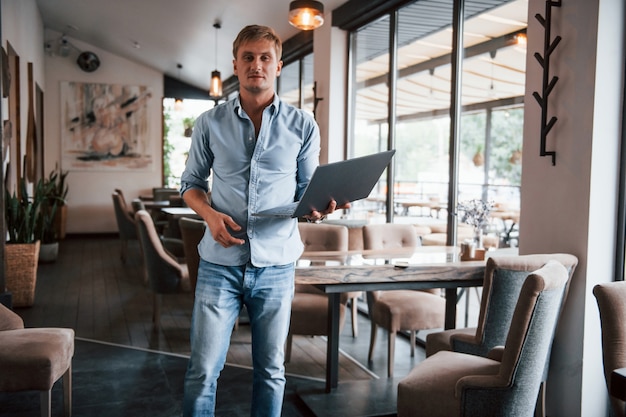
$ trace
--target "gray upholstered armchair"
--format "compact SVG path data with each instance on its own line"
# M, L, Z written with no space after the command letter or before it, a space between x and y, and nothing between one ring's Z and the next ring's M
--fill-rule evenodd
M71 389L72 360L74 353L74 330L67 328L24 328L22 318L0 303L0 392L40 391L40 401L41 415L50 417L51 413L51 391L56 381L62 378L65 416L70 417L72 408Z
M576 267L578 261L575 256L567 254L534 254L517 256L496 256L488 259L486 268L477 327L452 329L429 334L426 338L426 357L430 356L441 350L447 350L484 356L495 346L503 345L508 332L516 301L522 286L527 276L550 260L557 260L567 268L570 279Z
M607 386L610 391L611 385L611 373L616 369L626 367L626 328L623 321L626 317L626 281L620 281L596 285L593 290L593 293L596 298L599 310L602 333L602 345L604 372ZM626 417L626 403L621 399L611 396L610 399L614 417Z
M545 266L529 275L525 280L518 297L504 346L495 347L486 357L442 350L427 358L415 367L398 385L398 417L421 415L433 417L442 416L533 416L546 362L549 354L569 274L565 267L557 261L549 261Z
M477 327L453 329L428 334L426 340L426 357L431 356L440 350L448 350L482 356L486 356L491 349L504 344L508 333L516 302L523 284L529 274L545 265L550 260L555 260L564 265L570 279L579 261L575 256L568 254L533 254L518 256L500 256L492 257L487 260L481 303ZM545 381L547 377L549 358L545 370L537 405L537 411L540 416L545 415ZM565 294L566 295L570 280L568 279Z

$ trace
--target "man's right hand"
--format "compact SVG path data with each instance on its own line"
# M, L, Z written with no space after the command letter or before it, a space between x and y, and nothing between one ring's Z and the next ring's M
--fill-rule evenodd
M236 232L241 230L241 227L229 216L223 213L213 210L213 213L205 218L205 220L214 239L217 243L226 248L238 245L242 245L246 242L244 240L233 237L229 231L229 229Z
M229 216L212 208L208 200L207 194L198 189L189 189L183 195L184 202L205 220L213 238L217 243L226 248L238 245L243 245L246 241L233 237L229 230L236 232L240 231L241 227Z

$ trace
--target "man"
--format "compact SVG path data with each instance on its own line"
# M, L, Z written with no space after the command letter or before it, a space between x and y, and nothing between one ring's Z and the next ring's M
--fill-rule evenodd
M295 262L303 251L295 219L256 217L251 213L299 200L319 161L320 143L318 126L310 115L279 100L274 90L275 78L280 75L282 47L280 39L271 28L253 25L243 28L233 43L234 71L240 82L239 96L201 115L196 122L187 164L181 179L181 193L186 203L206 221L208 229L199 246L200 260L191 332L191 355L185 381L184 416L213 415L218 376L224 365L233 327L243 305L247 308L252 333L253 377L252 415L277 416L281 414L285 383L284 370L284 346L289 327L294 285ZM314 222L338 208L333 200L324 212L314 211L307 217ZM212 171L213 177L210 204L207 198L207 179Z

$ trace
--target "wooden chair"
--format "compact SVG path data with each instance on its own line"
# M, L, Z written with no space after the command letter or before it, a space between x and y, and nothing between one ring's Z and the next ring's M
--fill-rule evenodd
M416 331L423 329L443 328L445 318L445 299L439 295L440 291L436 289L419 291L407 290L380 291L367 292L368 311L371 322L371 333L368 360L372 361L379 326L388 331L388 377L392 377L394 372L395 339L397 331L406 330L410 332L410 353L414 357ZM364 250L377 250L381 251L402 248L413 248L419 245L416 230L412 224L394 224L393 223L365 225L363 229Z
M600 315L601 330L602 336L602 349L604 372L606 383L610 393L612 387L611 380L611 375L613 370L626 367L626 326L623 324L626 317L626 281L620 281L595 285L593 292L597 302ZM611 408L615 417L626 417L626 402L614 396L610 395Z
M199 263L200 259L198 251L198 245L204 235L206 228L205 221L196 219L184 217L178 218L178 220L183 242L185 261L188 269L192 292L195 292Z
M140 210L135 215L139 239L143 257L144 275L153 293L153 323L157 330L160 326L160 313L163 295L182 292L189 292L191 289L187 265L178 263L176 259L165 250L149 213L144 210Z
M504 346L495 347L486 357L449 351L440 351L421 362L398 384L398 396L397 405L398 417L425 415L432 417L445 416L533 416L546 363L548 359L569 275L565 267L557 261L549 261L545 266L529 275L524 282L518 297Z
M51 391L56 381L62 378L63 390L64 412L65 417L72 416L72 360L74 353L74 330L67 328L24 328L23 319L0 303L0 392L40 391L40 401L41 417L51 417Z

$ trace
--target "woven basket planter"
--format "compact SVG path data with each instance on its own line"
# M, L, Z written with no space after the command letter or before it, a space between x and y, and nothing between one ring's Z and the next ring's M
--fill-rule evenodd
M5 278L7 290L12 293L12 302L14 307L28 307L34 305L35 290L40 243L40 241L30 244L5 244L6 266L6 273Z

